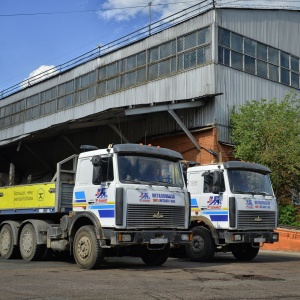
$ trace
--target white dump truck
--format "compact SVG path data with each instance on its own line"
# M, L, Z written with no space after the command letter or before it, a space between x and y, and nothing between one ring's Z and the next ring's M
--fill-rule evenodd
M85 151L79 155L74 155L58 163L56 173L51 182L0 187L0 254L2 258L7 259L20 256L27 261L44 259L48 254L70 253L81 268L92 269L100 266L106 256L139 256L148 266L157 266L163 264L169 256L170 245L183 245L190 242L192 235L188 230L190 219L190 200L185 184L181 164L182 155L169 149L133 144L118 144L101 150L94 147L82 147Z
M196 166L187 169L187 186L191 196L191 224L190 228L193 233L192 243L185 246L186 252L191 259L195 261L208 261L214 256L215 252L231 252L239 260L250 260L256 257L261 246L265 243L273 243L278 241L278 233L274 232L278 224L278 207L273 191L269 174L271 170L263 165L237 161L224 162L224 163Z

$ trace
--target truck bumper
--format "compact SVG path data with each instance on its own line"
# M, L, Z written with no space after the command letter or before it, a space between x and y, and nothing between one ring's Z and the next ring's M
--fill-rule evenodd
M164 244L171 243L175 245L186 244L190 243L192 236L192 232L188 231L150 231L112 231L110 235L110 239L111 245L141 245L146 244L159 245Z
M225 235L225 240L226 244L237 243L252 243L250 244L257 243L271 243L278 242L279 240L279 235L277 232L269 231L267 232L227 232Z

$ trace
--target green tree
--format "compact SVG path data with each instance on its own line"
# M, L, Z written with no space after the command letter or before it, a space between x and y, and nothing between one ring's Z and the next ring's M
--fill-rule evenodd
M294 92L290 92L280 102L276 98L269 100L264 99L258 100L246 101L244 105L234 108L230 117L231 127L231 137L235 145L234 149L235 157L242 160L259 163L267 166L272 170L271 177L274 190L278 200L282 203L289 201L292 197L293 192L300 191L300 101Z

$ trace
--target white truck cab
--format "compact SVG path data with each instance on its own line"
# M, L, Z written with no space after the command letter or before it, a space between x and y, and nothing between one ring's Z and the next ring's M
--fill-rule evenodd
M171 245L184 245L190 242L192 235L188 229L190 222L190 200L184 179L181 162L182 155L169 149L135 144L118 144L104 149L88 146L81 148L86 151L78 155L73 155L57 164L57 171L51 182L5 187L0 187L0 255L7 260L21 254L23 259L28 261L43 259L50 252L58 253L65 252L72 254L80 267L86 269L98 268L106 256L140 256L145 264L151 266L162 265L168 258Z
M242 260L251 260L258 254L260 246L264 243L273 243L278 241L278 234L273 230L277 228L278 222L278 209L276 199L274 195L269 174L271 170L263 165L237 161L231 161L223 163L191 167L187 169L187 186L191 196L191 224L190 228L193 232L193 240L191 244L186 246L187 253L192 260L201 261L206 261L211 259L216 251L224 252L231 251L236 258Z

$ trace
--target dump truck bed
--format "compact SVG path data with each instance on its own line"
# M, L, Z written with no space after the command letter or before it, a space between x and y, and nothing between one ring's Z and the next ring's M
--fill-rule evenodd
M74 184L59 182L49 182L47 183L32 184L0 187L0 215L6 214L47 213L64 212L72 210L72 196Z

